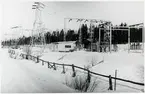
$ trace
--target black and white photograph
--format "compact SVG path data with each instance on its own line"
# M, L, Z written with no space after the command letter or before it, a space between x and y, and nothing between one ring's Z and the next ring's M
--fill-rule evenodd
M1 52L0 50L1 58L0 64L1 76L1 85L0 89L1 93L144 93L144 34L144 0L132 1L112 1L108 0L92 1L45 1L41 0L25 1L11 0L11 1L0 3L1 8L0 12L1 18Z

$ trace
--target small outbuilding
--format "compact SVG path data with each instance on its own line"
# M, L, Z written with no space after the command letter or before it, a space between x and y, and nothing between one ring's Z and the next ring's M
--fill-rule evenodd
M75 50L76 48L76 41L67 41L63 42L58 42L52 43L53 47L53 51L66 52L71 52Z

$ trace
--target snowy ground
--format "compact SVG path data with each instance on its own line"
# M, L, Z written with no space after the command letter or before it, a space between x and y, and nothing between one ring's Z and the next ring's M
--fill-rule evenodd
M104 62L93 67L92 69L95 73L96 72L107 75L115 76L115 70L117 70L117 77L130 80L142 83L144 83L144 66L143 55L141 54L133 53L129 53L129 54L126 52L119 52L117 53L112 53L104 54ZM141 86L136 85L124 82L118 81L117 82L117 83L125 86L125 84L127 88L128 87L136 89L143 89L143 87ZM121 86L120 85L117 85L117 90L123 89L119 87Z
M6 50L2 50L4 58L8 58L4 60L6 61L1 63L3 69L2 74L2 92L77 92L73 90L64 85L67 77L70 82L71 80L71 73L72 70L69 66L66 71L66 74L62 74L62 68L60 68L55 71L53 69L49 69L48 70L47 65L42 66L42 64L36 64L32 61L22 60L18 60L9 58ZM67 53L63 52L51 52L49 49L45 49L45 52L41 58L41 59L52 62L68 64L73 64L82 67L89 67L91 71L102 74L114 76L115 70L117 70L117 77L119 77L125 79L132 80L138 82L144 82L144 76L143 70L144 72L144 62L143 55L140 53L128 53L125 49L118 51L120 52L104 53L91 52L79 51ZM123 82L119 81L117 81L117 87L116 92L142 92L144 87ZM108 79L98 76L92 76L95 77L91 79L96 79L96 84L97 84L93 92L111 92L109 91L108 90ZM83 72L78 70L77 71L77 75L81 74ZM104 62L100 63L99 62L101 61L104 60ZM14 74L18 73L17 74L19 75L12 75ZM24 88L24 87L28 87L29 88ZM92 64L94 65L96 66L92 66Z
M72 64L82 67L89 66L90 70L94 72L96 72L102 74L114 76L115 74L115 70L117 70L117 77L121 78L138 82L143 83L144 83L144 58L142 53L140 53L141 51L130 51L130 53L128 53L128 48L127 50L128 45L119 45L119 50L118 52L106 53L90 52L80 51L67 53L59 52L51 52L48 48L48 52L44 54L41 58L47 61L55 62L59 63ZM118 85L117 86L117 90L120 91L133 91L129 89L132 89L142 91L144 87L128 83L119 81L117 81ZM107 80L108 83L108 79L102 78L100 79ZM104 60L104 62L100 63L99 62L101 61ZM96 66L92 66L92 64L94 65ZM140 52L138 53L136 52ZM100 91L99 89L98 91Z
M3 62L1 62L2 73L1 76L1 92L4 93L39 93L62 93L75 92L74 90L64 85L57 80L59 79L55 79L52 75L53 74L52 71L42 67L42 66L34 64L34 62L30 61L23 60L19 60L11 58L10 59L6 49L2 49L1 54L3 58Z

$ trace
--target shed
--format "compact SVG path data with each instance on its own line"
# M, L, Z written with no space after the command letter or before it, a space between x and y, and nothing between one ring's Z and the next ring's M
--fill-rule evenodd
M55 47L53 51L66 52L71 52L75 50L76 46L76 41L67 41L63 42L57 42L53 43L54 46L52 47Z

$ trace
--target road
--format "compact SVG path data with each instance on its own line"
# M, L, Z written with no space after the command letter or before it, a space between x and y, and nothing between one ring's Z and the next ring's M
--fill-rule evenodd
M53 72L49 72L49 70L44 68L44 70L43 71L42 66L38 67L39 66L35 66L34 62L30 61L23 60L10 58L6 49L1 49L1 57L2 57L1 61L0 66L2 70L1 71L1 92L4 93L70 93L75 91L58 81L53 77L50 75L55 75L51 73Z

